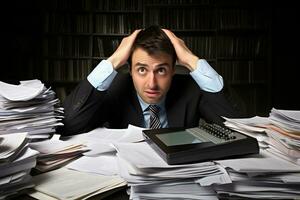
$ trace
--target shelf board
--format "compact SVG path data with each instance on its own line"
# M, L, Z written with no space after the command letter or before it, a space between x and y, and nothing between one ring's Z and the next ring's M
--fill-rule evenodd
M267 58L261 57L242 57L236 56L238 57L217 57L216 60L221 61L266 61Z
M129 33L101 33L91 32L87 33L83 32L44 32L45 35L54 36L59 36L57 35L62 36L93 36L110 37L124 37L129 35Z
M75 81L45 81L43 82L47 85L58 86L75 85L77 84L82 80L76 80L78 81L73 80Z
M45 60L98 60L100 61L104 59L106 59L109 57L88 57L90 56L85 57L81 57L67 56L46 56L42 58Z
M205 4L197 3L193 3L187 4L189 3L185 3L183 4L145 4L145 7L156 7L161 8L159 7L167 8L165 7L169 8L173 8L171 9L178 8L190 8L194 7L211 8L215 8L216 6L212 4Z
M217 34L222 34L227 35L225 34L232 35L257 35L266 34L268 33L268 29L259 28L253 27L247 27L249 28L243 27L232 27L230 28L219 28L216 30Z
M96 11L92 11L92 13L97 14L141 14L144 12L140 10L94 10Z
M173 32L176 34L192 35L196 33L205 33L214 34L216 33L216 29L212 29L206 28L208 29L172 29L172 33Z
M91 9L56 9L45 9L42 11L50 13L55 13L72 14L102 14L100 13L107 14L132 14L141 14L144 12L141 10L109 10Z
M98 59L102 59L98 57L82 56L44 56L43 59L47 60L45 59L53 60L51 59L56 60L54 59L61 60L87 60Z
M227 81L227 84L233 86L261 86L269 84L265 81L251 81L253 82L245 81Z

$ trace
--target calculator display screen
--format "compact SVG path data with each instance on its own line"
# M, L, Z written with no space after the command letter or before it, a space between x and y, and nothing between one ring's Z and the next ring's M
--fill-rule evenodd
M156 137L162 141L166 146L170 146L181 145L190 144L201 143L202 141L200 140L192 134L186 131L177 131L179 132L174 132L162 134L156 134Z

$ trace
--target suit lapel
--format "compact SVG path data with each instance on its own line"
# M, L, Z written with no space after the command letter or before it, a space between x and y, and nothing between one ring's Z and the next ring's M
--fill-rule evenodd
M186 107L185 103L179 103L183 100L174 95L177 93L175 92L169 91L166 100L166 109L168 122L168 126L171 127L184 127L184 126Z
M130 96L131 101L130 108L128 111L128 117L129 121L132 125L136 125L137 126L142 127L144 126L144 122L142 110L139 102L137 97L135 89L133 87L131 97Z

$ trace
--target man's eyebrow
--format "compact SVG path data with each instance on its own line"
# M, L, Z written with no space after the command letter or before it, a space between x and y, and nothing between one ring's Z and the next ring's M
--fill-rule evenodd
M155 68L163 67L164 66L169 66L167 67L171 66L166 62L167 63L161 63L155 66ZM144 67L148 67L148 65L143 63L137 62L134 66Z
M168 63L162 63L157 65L155 66L157 67L166 66L170 66L169 65Z
M147 67L149 65L142 63L138 62L134 65L137 66L142 66Z

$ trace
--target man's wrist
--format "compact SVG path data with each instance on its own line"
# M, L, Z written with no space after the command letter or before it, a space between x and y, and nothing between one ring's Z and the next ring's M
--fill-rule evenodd
M112 65L112 66L115 70L119 68L120 62L117 58L116 60L113 56L111 56L107 59Z
M199 59L200 58L194 55L189 59L187 64L190 71L194 71L197 67L197 63Z

